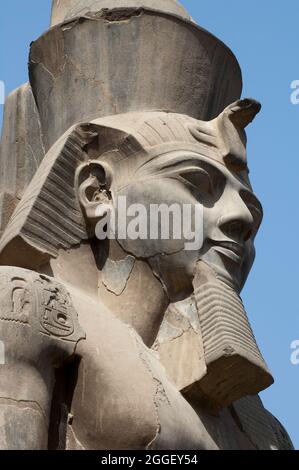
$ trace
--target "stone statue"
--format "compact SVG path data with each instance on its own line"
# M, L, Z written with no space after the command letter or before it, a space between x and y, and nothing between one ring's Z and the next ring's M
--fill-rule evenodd
M274 382L255 340L240 294L255 258L254 241L264 212L249 183L245 129L260 110L260 104L250 99L240 100L243 79L236 59L223 43L196 25L178 1L132 0L53 0L51 29L31 45L29 68L30 82L11 94L6 103L1 149L1 161L0 320L0 339L4 345L5 361L0 367L0 449L26 449L135 450L292 449L292 444L282 425L264 408L258 394ZM202 206L202 245L186 250L187 237L125 237L120 226L114 227L114 237L99 237L99 228L111 235L109 213L124 221L125 229L134 218L131 212L127 218L118 200L123 200L130 209L137 203L145 209L145 216L138 219L138 226L150 226L149 207ZM190 210L188 222L196 223Z

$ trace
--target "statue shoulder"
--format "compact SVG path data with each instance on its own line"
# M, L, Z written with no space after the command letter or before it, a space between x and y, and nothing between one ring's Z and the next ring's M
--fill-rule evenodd
M85 337L84 333L79 324L77 314L72 304L71 299L65 287L53 278L25 269L13 267L0 267L0 340L4 345L6 355L11 359L23 358L27 360L39 361L47 356L52 360L60 362L63 358L74 354L77 342Z

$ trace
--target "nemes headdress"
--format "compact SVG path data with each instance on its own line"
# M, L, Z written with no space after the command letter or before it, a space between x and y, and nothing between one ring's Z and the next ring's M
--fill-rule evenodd
M41 265L51 257L56 257L60 249L68 249L79 244L88 238L85 223L77 197L75 185L75 174L79 165L95 157L101 159L101 155L117 154L119 159L131 159L135 154L165 153L175 150L191 150L223 165L246 181L247 176L246 137L244 129L260 110L260 104L253 100L245 99L234 103L223 111L216 119L209 121L201 121L177 113L155 112L131 113L113 116L74 126L59 140L47 154L14 213L0 241L0 264L5 265L8 260L22 267L29 267Z

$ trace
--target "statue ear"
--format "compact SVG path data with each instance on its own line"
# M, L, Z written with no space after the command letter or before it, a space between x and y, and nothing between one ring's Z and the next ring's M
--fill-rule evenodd
M94 228L95 224L104 217L112 206L112 196L110 190L112 180L110 170L102 164L96 161L90 161L85 163L78 168L76 176L76 185L78 198L89 228Z

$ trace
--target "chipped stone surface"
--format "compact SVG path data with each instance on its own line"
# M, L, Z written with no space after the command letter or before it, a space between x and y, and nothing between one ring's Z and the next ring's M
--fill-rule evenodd
M143 7L174 14L190 20L190 17L184 8L175 0L150 0L73 0L53 0L52 11L51 26L53 26L64 21L69 20L76 17L85 15L89 13L96 13L103 9L112 8L138 8Z
M131 256L127 256L124 260L114 261L108 259L104 267L103 272L103 283L107 288L111 292L118 296L122 294L126 287L129 278L133 268L135 262L135 258Z
M166 369L169 376L180 391L184 391L197 382L205 375L207 370L204 355L204 350L201 335L198 314L193 298L170 305L166 313L157 338L153 348L158 354L161 362Z

